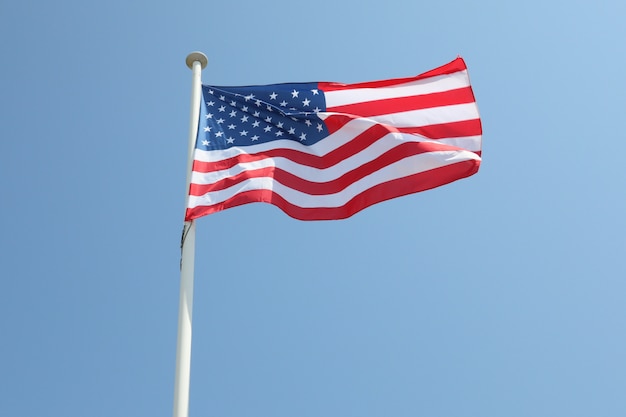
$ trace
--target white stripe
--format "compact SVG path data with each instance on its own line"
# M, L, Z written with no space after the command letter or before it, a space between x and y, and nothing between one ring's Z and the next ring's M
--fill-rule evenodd
M389 114L368 117L367 119L380 123L392 126L397 128L422 127L431 125L471 120L479 118L476 103L467 103L465 104L451 105ZM324 117L328 114L327 112Z
M191 182L195 184L212 184L230 177L235 176L245 171L273 167L289 172L298 177L313 182L328 182L337 179L367 162L374 160L386 152L406 142L429 142L447 145L439 141L424 139L412 134L392 133L383 137L362 151L340 161L334 166L322 169L300 164L284 157L267 158L252 162L240 163L228 169L204 173L200 172L192 172Z
M367 88L359 88L324 92L327 108L345 105L392 98L406 97L447 91L470 86L469 78L466 70L454 73L442 75L387 87Z
M432 141L436 142L441 143L467 150L473 152L477 152L481 151L482 136L478 135L478 136L459 137L453 138L445 138L434 140Z
M209 206L223 202L242 192L254 190L272 190L281 196L290 203L303 208L330 207L341 207L357 195L370 188L379 184L437 168L468 160L481 160L476 154L465 151L443 151L417 155L409 157L387 166L353 183L339 193L327 195L311 195L295 190L283 185L271 178L266 177L249 179L226 189L208 193L202 196L189 196L189 208L194 208L200 206Z

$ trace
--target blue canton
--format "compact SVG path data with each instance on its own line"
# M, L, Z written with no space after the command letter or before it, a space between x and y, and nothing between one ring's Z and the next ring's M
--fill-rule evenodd
M277 140L292 140L305 145L312 145L328 135L328 130L316 113L326 111L324 93L317 89L317 83L291 83L261 86L231 87L202 86L203 103L202 103L196 147L203 150L214 150L225 149L235 146L247 146Z

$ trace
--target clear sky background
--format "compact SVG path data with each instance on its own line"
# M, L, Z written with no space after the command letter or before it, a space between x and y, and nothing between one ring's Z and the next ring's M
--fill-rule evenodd
M345 221L296 222L271 205L253 203L198 220L190 416L354 417L626 416L626 168L623 161L626 112L626 1L427 1L189 1L167 2L113 0L104 2L24 0L0 3L0 228L0 415L13 417L132 416L170 416L172 411L179 288L179 244L182 227L191 77L184 58L190 51L202 50L210 59L202 81L220 86L298 81L356 82L416 75L462 56L466 61L483 121L483 163L478 174L450 185L373 206Z

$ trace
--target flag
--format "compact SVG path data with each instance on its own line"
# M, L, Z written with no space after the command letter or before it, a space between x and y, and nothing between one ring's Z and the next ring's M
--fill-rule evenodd
M448 64L414 77L350 84L329 82L273 84L260 86L226 87L203 85L199 125L194 153L186 220L190 220L236 206L254 202L266 202L278 207L291 217L303 220L344 219L369 206L393 198L434 188L472 175L478 171L481 161L482 126L464 60L459 57Z

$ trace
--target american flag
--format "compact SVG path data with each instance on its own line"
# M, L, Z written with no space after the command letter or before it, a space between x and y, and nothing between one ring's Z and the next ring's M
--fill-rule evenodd
M303 220L344 219L373 204L397 197L437 187L474 174L480 167L482 126L465 63L460 57L449 63L415 77L349 84L323 82L237 87L202 86L202 99L186 216L189 220L250 202L264 202L274 204L291 217Z

